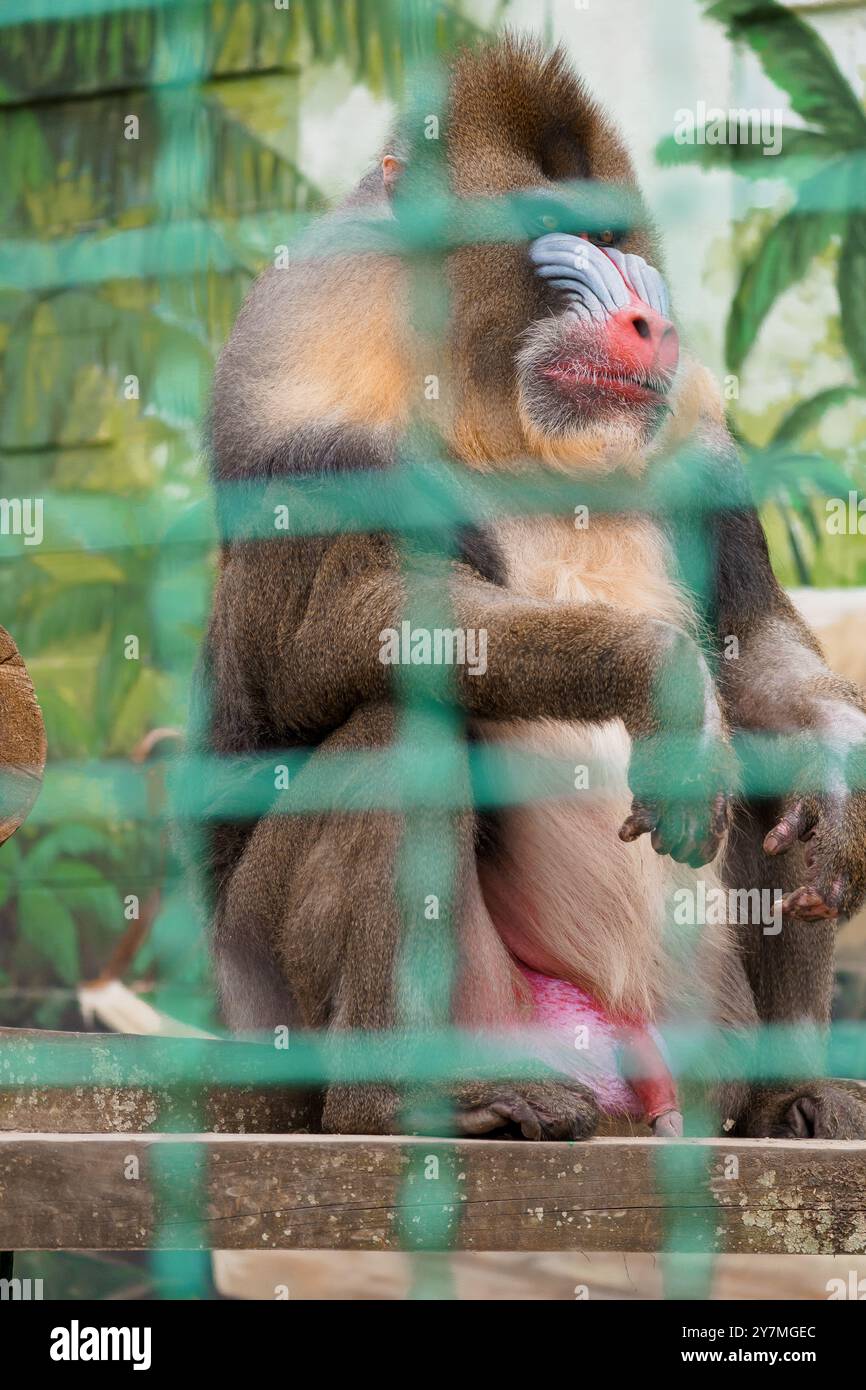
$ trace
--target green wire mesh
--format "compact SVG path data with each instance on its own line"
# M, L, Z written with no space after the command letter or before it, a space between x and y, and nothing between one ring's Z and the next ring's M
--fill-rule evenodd
M453 673L444 665L401 670L399 739L382 752L340 755L294 785L304 757L295 750L231 763L190 751L176 760L167 801L155 806L146 770L112 758L54 761L30 824L48 828L86 817L151 826L183 819L201 832L211 820L260 816L273 806L275 768L288 780L280 808L291 813L377 809L401 813L405 825L397 880L405 927L398 967L398 1013L412 1024L391 1034L297 1035L287 1050L226 1048L217 1070L191 1040L148 1042L155 1087L183 1089L188 1108L172 1110L174 1129L193 1134L202 1128L200 1081L203 1055L213 1084L282 1086L371 1080L430 1085L466 1076L527 1078L544 1073L524 1048L461 1033L449 1023L455 958L453 814L467 806L500 807L574 791L573 771L527 749L465 745L461 722L447 698ZM467 477L426 433L409 431L385 494L352 477L283 480L245 487L223 485L215 502L157 497L149 504L93 490L44 492L45 532L39 555L85 559L108 555L124 565L153 554L146 605L178 702L186 685L190 634L200 630L206 596L199 576L219 534L242 540L274 538L277 512L285 535L330 535L383 528L399 537L408 589L407 611L426 628L452 627L445 565L437 592L415 590L412 558L419 543L451 556L458 527L497 515L573 514L575 507L688 518L744 502L737 481L707 480L700 457L684 452L661 463L645 481L598 485L526 469L517 476ZM206 86L214 61L213 10L229 25L240 5L150 0L142 9L141 79L160 127L150 224L53 239L10 238L0 243L0 290L31 295L34 303L118 280L156 285L148 311L179 329L162 390L178 421L191 414L184 393L203 368L194 330L195 297L179 302L177 286L187 278L249 270L238 247L292 245L311 222L317 191L298 174L292 188L294 211L258 209L226 222L203 214L215 162ZM411 315L428 340L443 342L449 321L443 264L449 251L470 241L522 241L529 194L469 204L448 194L442 54L480 32L458 8L432 0L329 0L319 6L294 0L286 24L305 24L315 57L365 49L373 8L378 12L382 89L410 91L406 122L415 139L394 222L357 221L354 244L398 251L412 267ZM154 1177L166 1219L152 1260L163 1293L195 1298L208 1287L203 1256L173 1248L204 1208L202 1151L193 1143L172 1146ZM764 1081L790 1075L791 1030L780 1025L730 1035L697 1020L664 1031L673 1073L687 1078L711 1060L715 1073ZM440 1250L456 1229L449 1213L460 1206L452 1151L435 1140L413 1151L405 1181L406 1249ZM737 742L748 794L769 795L789 791L802 773L802 752L794 740L742 735ZM866 1077L866 1026L841 1023L796 1043L809 1074ZM76 20L97 41L105 16L134 7L122 0L7 0L0 25ZM811 212L864 205L863 155L852 150L846 169L823 177L806 161L799 193ZM162 876L163 908L177 962L202 949L203 929L183 875L172 864ZM712 1199L704 1209L673 1212L667 1232L666 1290L675 1296L686 1277L675 1257L712 1250ZM627 224L635 212L628 198L604 187L579 184L572 189L582 228ZM49 1040L39 1043L39 1075L44 1086L73 1087L98 1080L90 1061ZM706 1151L696 1147L658 1145L657 1180L672 1191L695 1171L708 1180ZM140 1076L143 1055L133 1038L105 1040L114 1078ZM683 577L699 600L709 601L707 558L699 546L683 547ZM447 1265L435 1268L428 1283L419 1264L412 1293L419 1297L453 1295ZM753 457L749 485L758 505L771 493L774 459ZM437 1202L411 1203L431 1155L438 1159ZM849 785L866 789L866 766L851 761L844 771ZM10 535L3 543L15 563L27 558L26 539ZM438 111L443 139L423 139L424 117ZM435 931L418 906L432 893L440 905ZM694 748L683 738L671 765L687 767ZM15 1076L17 1042L4 1043L7 1075ZM813 480L818 488L827 480L827 461L816 457ZM667 792L676 795L680 777L673 773Z

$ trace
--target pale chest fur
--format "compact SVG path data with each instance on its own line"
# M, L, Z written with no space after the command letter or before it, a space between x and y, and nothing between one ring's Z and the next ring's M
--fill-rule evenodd
M608 1006L657 1018L661 1000L670 1000L672 990L662 947L662 926L672 885L693 879L693 872L655 854L647 837L627 846L616 835L632 801L627 782L630 740L620 720L596 726L541 720L486 724L481 735L491 742L517 743L554 766L595 767L587 795L562 799L561 791L503 811L504 854L494 873L483 874L484 897L500 935L514 955L538 971L582 985ZM566 603L602 601L686 626L692 621L688 602L670 577L666 540L652 522L621 518L591 518L588 530L578 530L568 521L510 519L497 528L497 539L505 555L510 588L527 596Z
M590 516L586 529L578 529L570 518L506 519L496 527L496 539L504 554L510 588L525 595L568 602L599 601L619 605L685 626L692 622L688 601L671 578L669 547L662 533L651 520L616 516Z

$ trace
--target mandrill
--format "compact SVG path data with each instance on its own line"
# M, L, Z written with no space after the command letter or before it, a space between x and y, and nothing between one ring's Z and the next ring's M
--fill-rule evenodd
M630 228L598 234L579 223L580 182L640 201L625 145L563 56L511 37L458 54L449 72L440 123L450 192L457 204L520 197L537 210L522 242L491 237L451 247L444 258L450 312L441 345L412 323L412 268L380 230L399 226L402 191L411 202L412 128L401 127L356 191L294 251L288 269L269 268L252 289L217 365L210 446L215 485L274 493L288 480L350 477L382 512L405 433L418 420L436 430L452 470L472 487L528 469L553 481L632 488L636 500L676 452L693 459L713 506L674 521L648 509L594 511L581 529L573 516L482 514L449 558L422 535L412 538L409 575L389 527L349 533L226 537L201 672L209 703L204 745L226 764L296 748L301 764L290 789L255 816L227 813L210 831L207 858L215 962L225 1019L231 1029L421 1030L442 1019L418 986L409 998L397 988L404 930L422 930L426 886L399 880L401 780L386 752L397 736L400 694L393 667L380 659L382 635L435 604L444 571L454 628L487 635L485 672L461 666L429 692L462 721L467 749L529 749L550 774L527 802L490 812L412 811L413 830L453 864L446 915L457 958L447 1017L477 1033L587 1018L591 1045L564 1060L552 1027L551 1072L544 1080L462 1081L444 1088L456 1134L513 1133L535 1140L590 1137L604 1108L632 1108L676 1134L680 1109L654 1031L671 1019L748 1029L762 1022L792 1025L787 1080L756 1086L707 1071L696 1083L719 1125L735 1135L866 1137L866 1107L840 1084L810 1078L797 1038L829 1022L835 926L866 894L866 799L848 786L847 765L866 739L864 695L828 670L817 643L776 582L711 376L682 351L645 213ZM385 1082L329 1085L316 1123L339 1133L398 1133L410 1093ZM667 929L671 898L704 885L740 902L754 889L782 897L782 931L731 919L679 932ZM796 754L801 775L791 793L748 799L731 735L768 735ZM633 1059L631 1100L592 1061L620 1047ZM705 559L710 591L699 593L683 566L684 533ZM339 810L294 810L325 775ZM562 767L598 769L589 789L563 794ZM423 399L428 372L441 376L442 401ZM360 766L343 754L381 754ZM735 637L737 660L722 658Z

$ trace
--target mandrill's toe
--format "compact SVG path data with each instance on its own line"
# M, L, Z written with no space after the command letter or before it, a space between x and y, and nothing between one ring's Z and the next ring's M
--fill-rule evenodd
M456 1132L465 1136L521 1137L533 1141L548 1141L586 1139L594 1133L598 1122L598 1109L592 1094L582 1087L555 1083L522 1084L519 1088L492 1086L466 1089L461 1096L455 1119Z
M796 1139L866 1139L866 1099L841 1084L830 1082L815 1082L795 1092L764 1096L749 1112L742 1132L750 1137L762 1137Z

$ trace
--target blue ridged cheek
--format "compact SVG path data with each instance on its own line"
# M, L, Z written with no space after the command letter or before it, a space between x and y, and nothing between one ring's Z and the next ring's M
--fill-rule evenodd
M562 233L549 233L531 243L529 255L538 275L553 287L565 293L572 302L570 306L581 317L599 321L627 307L631 301L627 282L642 301L666 318L669 312L669 302L666 287L660 274L638 255L625 255L615 248L603 249L582 238Z

